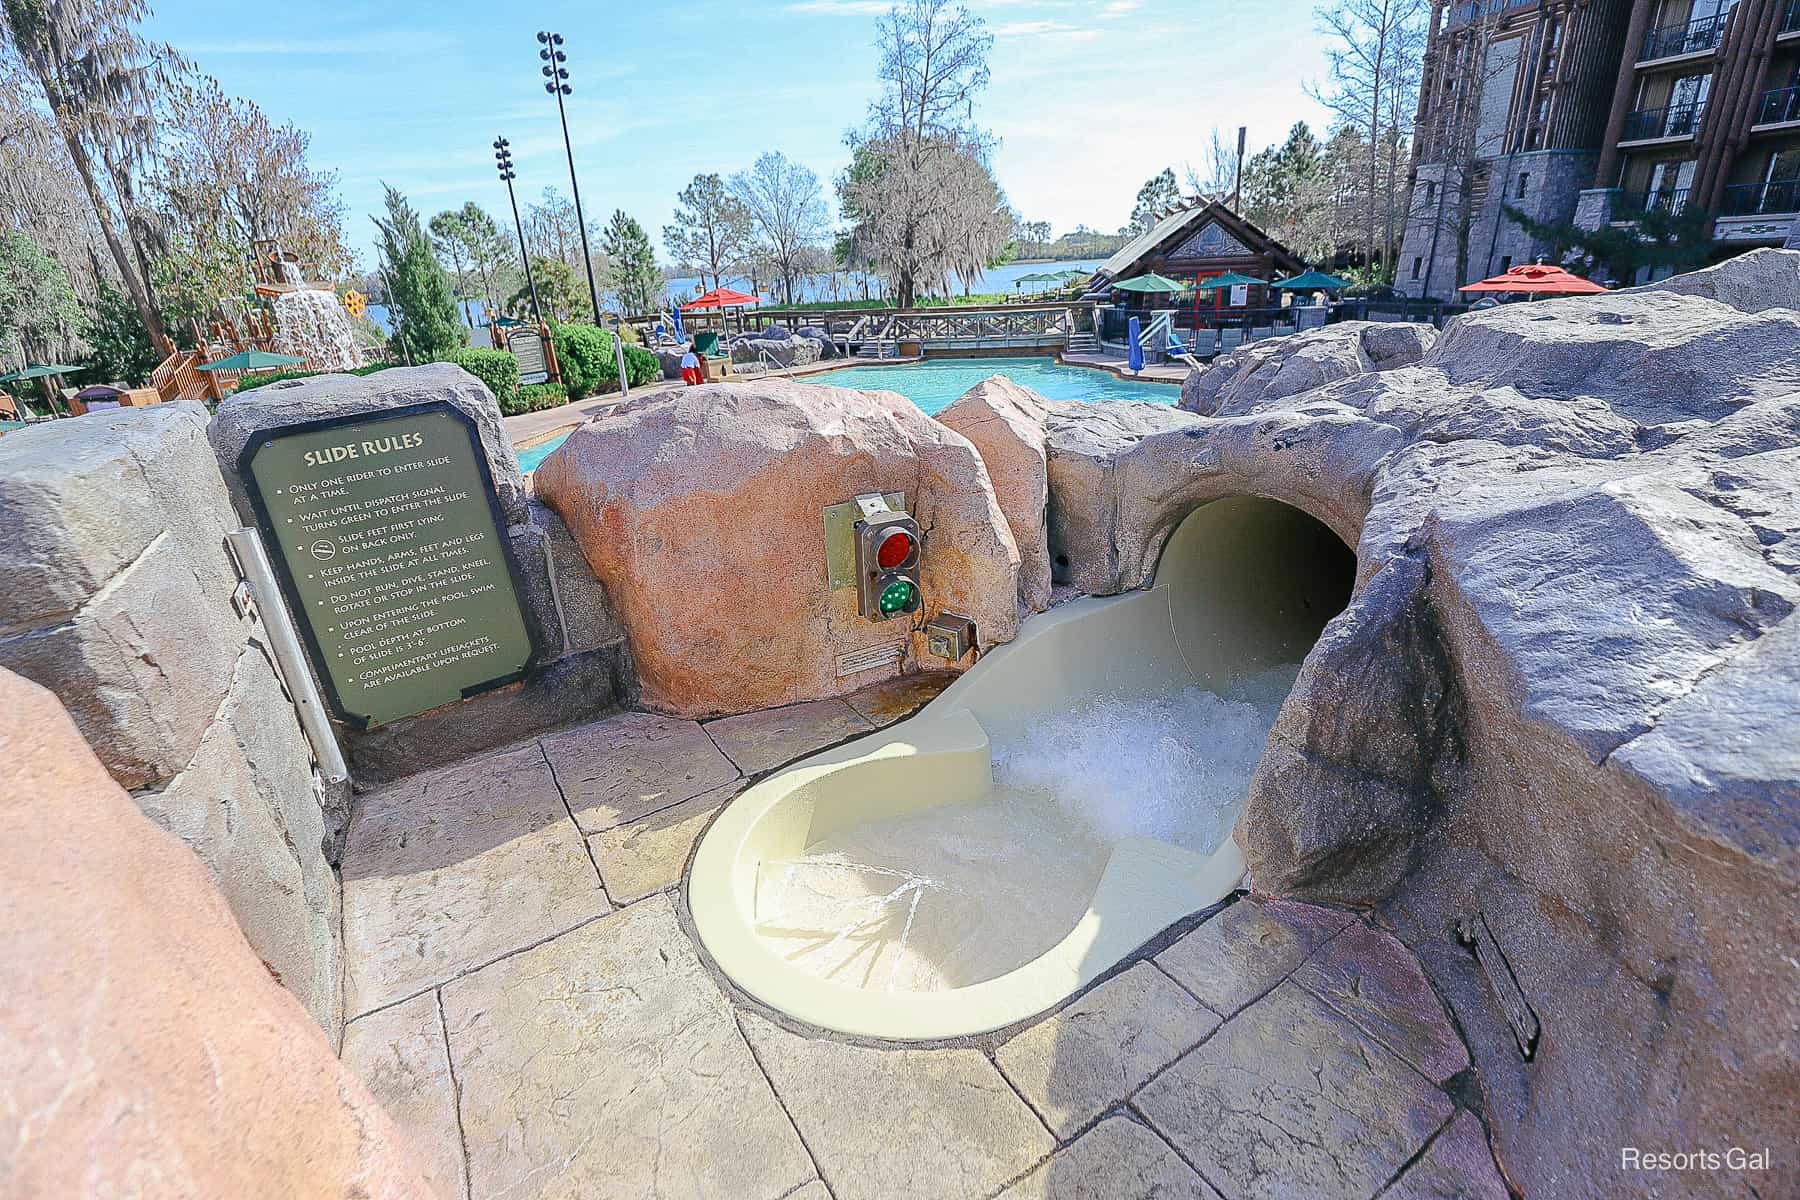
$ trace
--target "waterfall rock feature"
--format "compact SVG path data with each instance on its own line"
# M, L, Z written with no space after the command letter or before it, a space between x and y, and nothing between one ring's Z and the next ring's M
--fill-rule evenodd
M346 311L334 292L305 288L279 294L274 301L274 344L277 352L307 358L315 369L327 371L346 370L359 366L361 359Z
M1017 629L1020 554L980 455L967 439L926 416L902 396L771 379L694 387L626 402L579 427L532 475L537 496L562 516L624 625L646 706L688 718L733 713L843 694L899 669L882 650L906 651L905 668L948 665L927 655L924 635L912 627L946 609L973 617L981 649L1012 639ZM900 492L925 533L922 576L925 608L911 620L869 621L857 615L855 588L828 589L822 510L869 492ZM874 651L876 666L853 670L840 657Z
M1279 499L1317 516L1357 549L1359 592L1315 647L1275 727L1237 829L1257 891L1378 907L1418 953L1470 1038L1484 1113L1502 1161L1524 1195L1610 1195L1620 1182L1602 1147L1800 1145L1800 716L1800 310L1800 252L1764 251L1644 290L1504 306L1458 318L1409 366L1327 355L1340 377L1291 392L1280 380L1312 333L1256 347L1262 367L1218 367L1189 381L1188 400L1214 413L1172 428L1131 427L1113 405L1055 407L1050 428L1050 542L1089 591L1117 591L1144 583L1169 532L1199 503L1243 492ZM1527 1062L1499 997L1514 981L1541 1027ZM1480 914L1507 964L1480 966L1452 931ZM1742 1177L1688 1171L1684 1195L1736 1196ZM1800 1164L1789 1159L1755 1181L1762 1194L1800 1193Z

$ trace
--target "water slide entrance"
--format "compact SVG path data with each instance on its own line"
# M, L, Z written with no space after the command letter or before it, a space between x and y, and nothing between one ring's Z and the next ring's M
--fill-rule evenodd
M802 761L751 788L727 807L702 840L689 875L689 904L701 940L720 968L750 995L799 1019L839 1032L890 1039L937 1039L992 1031L1045 1011L1088 984L1170 924L1227 896L1242 880L1244 858L1230 834L1267 733L1308 649L1351 596L1355 557L1326 526L1286 504L1233 496L1198 508L1170 535L1152 585L1120 596L1076 600L1029 619L1015 642L992 651L908 722Z

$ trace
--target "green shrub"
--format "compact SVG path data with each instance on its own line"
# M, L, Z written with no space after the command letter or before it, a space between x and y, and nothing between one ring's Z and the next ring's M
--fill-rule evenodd
M655 353L642 347L628 344L625 348L629 384L634 387L642 386L662 377L662 363Z
M521 386L510 401L502 404L503 413L508 416L558 407L568 404L570 399L565 385L558 383L544 383Z
M510 351L482 348L465 348L451 353L449 360L482 381L493 394L504 411L520 389L520 373L517 359Z
M569 323L554 326L552 332L553 346L560 371L571 399L579 399L598 391L617 386L617 367L611 335L607 331L586 324Z

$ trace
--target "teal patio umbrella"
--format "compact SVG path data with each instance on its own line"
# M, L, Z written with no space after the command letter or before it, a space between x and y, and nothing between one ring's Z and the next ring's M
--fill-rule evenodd
M1267 285L1267 281L1235 272L1231 272L1201 281L1195 286L1198 291L1210 291L1222 288L1244 285Z
M1338 277L1310 268L1308 271L1288 279L1278 281L1269 286L1276 288L1315 291L1334 291L1341 290L1349 286L1349 282Z
M0 376L0 383L36 379L52 376L57 376L81 370L83 368L62 364L43 364L41 365L29 365L19 370Z
M305 362L303 357L268 352L255 349L241 351L212 362L198 365L197 369L207 371L251 371L271 369Z
M1186 290L1187 285L1152 272L1134 278L1113 283L1111 287L1120 290L1145 294L1168 293L1178 293Z

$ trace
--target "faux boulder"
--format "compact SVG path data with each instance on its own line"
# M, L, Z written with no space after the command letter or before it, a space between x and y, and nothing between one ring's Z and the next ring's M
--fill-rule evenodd
M560 514L601 582L626 631L646 706L689 718L734 713L847 693L898 668L880 650L905 651L904 670L947 665L926 655L920 621L946 609L973 617L982 649L1010 640L1016 632L1020 555L980 455L967 439L933 421L902 396L773 380L699 387L625 403L580 427L533 475L538 496ZM822 513L826 507L876 492L899 492L925 532L922 581L926 607L913 620L875 622L857 616L855 588L828 589ZM875 652L877 665L859 670L842 656Z
M936 415L937 421L967 438L976 448L986 466L998 501L1020 553L1019 599L1026 611L1044 611L1049 605L1052 582L1046 520L1048 492L1046 423L1049 417L1045 399L1000 374L983 381Z
M0 725L0 844L8 849L0 881L0 988L9 999L0 1016L0 1138L6 1143L6 1191L17 1196L296 1196L425 1199L430 1191L388 1117L337 1059L323 1034L250 949L203 865L175 839L144 818L94 757L52 694L0 670L0 703L10 718Z
M1485 1117L1506 1172L1524 1195L1612 1195L1619 1178L1593 1146L1800 1145L1800 993L1792 960L1800 929L1800 472L1800 311L1752 302L1800 267L1792 252L1733 259L1706 275L1650 290L1512 305L1457 318L1417 364L1352 374L1293 394L1232 393L1229 415L1132 428L1121 414L1053 408L1050 428L1051 542L1060 570L1103 592L1148 580L1164 539L1199 504L1234 494L1264 495L1312 513L1357 550L1359 592L1319 639L1278 719L1236 830L1256 889L1278 894L1379 907L1419 955L1468 1035ZM1743 1178L1695 1171L1680 1180L1684 1196L1736 1196ZM1800 1194L1800 1163L1778 1157L1757 1191ZM1084 480L1058 479L1059 446L1079 450ZM1479 962L1456 935L1477 926L1490 943ZM1521 997L1538 1032L1518 1026Z
M762 337L737 340L731 349L733 363L745 364L772 361L782 367L803 366L818 362L824 357L823 343L810 338L795 336L782 329L782 337ZM772 327L765 334L781 327Z
M1180 407L1205 415L1237 415L1264 404L1363 373L1388 370L1418 362L1436 341L1436 331L1428 324L1347 322L1293 335L1251 343L1190 375L1183 385Z

